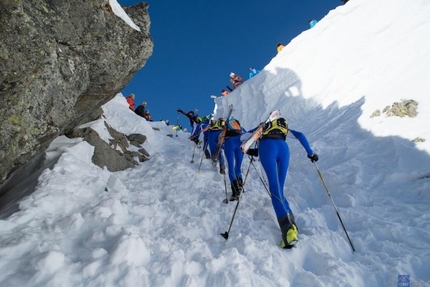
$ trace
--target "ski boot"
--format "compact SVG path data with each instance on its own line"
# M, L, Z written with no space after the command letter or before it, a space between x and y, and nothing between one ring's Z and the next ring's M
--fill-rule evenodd
M237 178L237 182L239 190L241 193L244 193L243 181L242 178Z
M237 180L235 180L231 183L232 195L230 199L230 201L232 201L239 200L240 192L238 185L238 184Z
M298 229L295 223L294 216L291 212L286 215L280 218L278 218L278 222L280 226L282 233L282 239L280 245L281 248L287 249L291 249L298 241Z

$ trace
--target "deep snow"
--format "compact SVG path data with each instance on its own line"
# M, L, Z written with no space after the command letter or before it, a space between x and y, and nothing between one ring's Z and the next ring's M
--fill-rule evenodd
M303 132L320 158L318 164L342 219L356 249L353 253L317 172L299 143L293 138L286 138L292 154L285 192L295 214L299 230L299 242L293 250L279 249L280 232L269 197L259 177L265 178L258 162L251 166L247 158L242 165L244 173L250 168L244 193L227 241L220 234L228 229L236 203L225 204L224 178L211 166L210 160L203 159L201 170L197 173L203 151L197 148L192 165L193 144L184 132L177 133L162 122L149 123L129 110L121 93L103 107L107 123L123 133L143 133L149 138L144 145L152 158L135 168L113 174L90 163L93 149L87 142L60 137L48 148L46 162L52 165L39 176L36 191L19 202L19 211L0 222L0 286L333 286L400 286L410 280L410 286L430 286L430 127L430 79L428 74L430 42L430 1L352 0L332 11L313 28L299 35L256 76L226 97L215 100L215 116L225 115L229 103L235 106L233 114L248 129L255 127L274 109L281 109L291 128ZM419 103L417 118L369 117L372 113L402 99L413 99ZM100 120L89 124L106 140L109 136ZM415 137L425 138L426 142L412 143ZM188 122L181 118L185 127Z

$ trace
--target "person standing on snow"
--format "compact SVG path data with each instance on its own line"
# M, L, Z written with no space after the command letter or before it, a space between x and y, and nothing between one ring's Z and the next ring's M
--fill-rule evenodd
M254 76L258 74L260 71L261 70L257 70L253 67L250 67L249 78L250 79Z
M281 51L285 46L280 43L278 43L277 46L277 53L281 52Z
M290 153L289 148L285 140L288 132L291 132L300 142L306 151L309 159L313 162L318 161L318 156L312 150L306 137L300 132L288 128L287 122L284 118L280 117L265 124L262 133L261 138L258 143L258 149L251 149L246 153L253 156L259 155L261 163L269 181L269 187L272 203L282 234L282 238L280 246L287 249L292 248L297 242L298 229L291 209L288 201L285 197L283 190L287 175L289 165ZM246 136L242 137L245 141ZM251 132L257 129L256 128L250 131Z
M208 129L209 123L210 125L209 121L210 120L205 117L201 123L197 124L195 129L193 130L191 135L189 139L195 142L200 142L199 138L201 133L203 133L203 146L204 152L206 159L210 159L211 158L210 153L208 147L208 130L204 131L202 130Z
M226 96L230 93L229 92L223 89L222 89L221 94L222 96Z
M230 201L239 200L240 195L243 190L243 178L241 170L242 162L244 156L240 147L241 143L240 137L245 131L240 125L239 121L231 117L227 122L227 128L226 135L224 143L224 153L227 161L228 173L229 179L231 184L232 194Z
M184 115L190 120L191 132L190 132L192 135L196 133L198 126L202 121L202 119L192 111L190 111L187 113L180 109L177 109L178 113L180 113ZM201 146L201 141L200 141L198 136L191 138L197 146L199 149ZM206 144L205 151L205 152L206 157L209 153L207 149L207 145ZM202 139L205 140L205 138Z
M135 104L134 102L135 96L133 93L131 94L127 97L126 98L127 103L129 104L129 108L133 111L134 111Z
M318 21L314 19L311 19L308 21L311 29L312 28L318 23Z
M195 113L192 111L187 112L189 113L185 113L183 110L179 109L178 108L177 112L181 113L187 117L189 117L188 118L190 122L191 129L195 128L194 127L194 124L199 124L200 122L200 120L197 114L196 116Z
M241 76L234 74L236 73L231 72L230 75L230 82L231 82L233 86L233 90L243 83L243 81L242 77L239 77Z

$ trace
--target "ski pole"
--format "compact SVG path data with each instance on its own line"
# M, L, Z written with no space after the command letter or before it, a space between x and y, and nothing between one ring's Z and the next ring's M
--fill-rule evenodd
M203 158L205 155L205 151L207 147L208 143L208 141L206 141L203 147L202 155L200 163L198 169L197 173L199 173L200 169L202 164Z
M227 184L226 177L225 173L223 176L224 180L225 194L226 197L223 201L223 203L228 204L229 199L228 201L227 188Z
M271 196L270 192L267 186L267 184L263 179L262 177L253 163L252 164L257 174L265 189L269 196L270 198Z
M241 197L241 195L240 195L238 200L229 226L228 231L224 232L226 233L221 233L221 237L222 236L227 240L229 236L229 233L231 229L233 221L234 221L235 215L237 211L238 207ZM254 159L251 157L247 172L243 181L243 185L245 185L247 177L248 176L251 164L252 163Z
M179 112L177 112L177 118L176 127L177 125L176 132L176 137L178 137L179 122Z
M198 145L194 145L193 151L192 158L190 162L190 163L194 163L194 158L196 147Z
M224 232L226 233L221 233L221 237L222 236L227 240L229 236L229 233L231 229L233 221L235 217L236 212L240 201L240 197L237 203L234 211L233 216L230 223L228 230L229 231Z
M346 235L353 252L355 252L355 249L351 240L344 225L339 213L329 191L321 173L316 163L317 162L313 162L315 166L320 178L327 193L335 210L335 211L343 229Z

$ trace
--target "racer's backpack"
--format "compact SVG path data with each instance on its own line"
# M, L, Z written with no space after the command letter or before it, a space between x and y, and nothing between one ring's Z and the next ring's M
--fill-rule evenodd
M240 131L241 129L240 122L234 118L232 117L228 120L227 125L228 130L235 131Z

